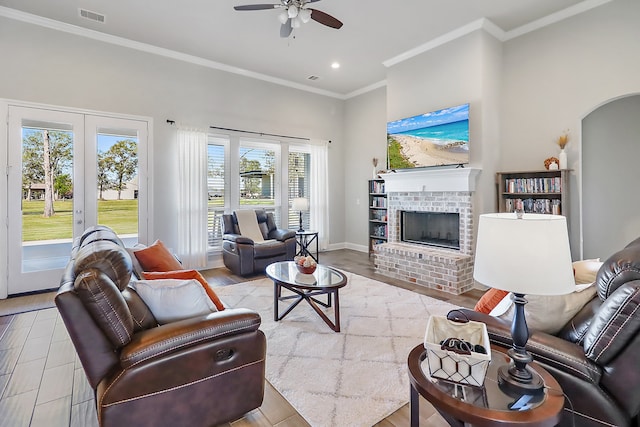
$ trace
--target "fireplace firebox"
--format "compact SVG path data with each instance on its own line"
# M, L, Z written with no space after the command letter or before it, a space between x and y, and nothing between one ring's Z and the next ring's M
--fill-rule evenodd
M416 211L401 211L400 219L401 239L404 242L460 250L459 219L459 213L434 212Z

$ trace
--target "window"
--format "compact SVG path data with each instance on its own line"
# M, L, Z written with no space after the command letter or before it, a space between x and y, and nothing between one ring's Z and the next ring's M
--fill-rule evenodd
M306 147L292 146L289 151L288 160L288 197L289 201L301 197L309 199L310 193L310 155ZM300 212L292 210L289 203L288 216L288 229L299 229L299 218ZM308 229L310 215L308 211L303 213L303 228Z
M291 211L291 199L299 197L310 198L310 146L246 138L233 135L210 135L208 142L208 166L207 170L208 208L208 251L220 251L222 246L222 215L238 209L246 209L261 208L274 215L275 222L280 227L298 230L299 224L299 211ZM308 229L310 221L310 212L303 212L303 226Z
M224 214L226 202L225 183L225 163L228 140L217 137L210 137L209 141L207 154L208 158L207 174L208 210L207 221L208 243L209 250L220 250L222 247L222 215Z
M263 207L276 205L276 195L277 191L276 180L276 152L274 148L266 144L244 141L241 140L241 144L239 154L239 181L240 195L239 204L242 206L259 206Z

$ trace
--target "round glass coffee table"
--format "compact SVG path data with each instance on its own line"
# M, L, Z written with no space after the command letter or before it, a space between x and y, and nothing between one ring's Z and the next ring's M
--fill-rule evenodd
M550 427L559 423L564 404L564 395L558 382L544 369L534 362L528 366L542 376L545 384L545 392L538 396L514 396L504 393L498 386L497 374L499 367L509 363L510 359L505 350L493 345L491 347L491 361L488 368L483 388L456 384L429 376L429 369L424 345L420 344L411 351L408 357L408 367L411 386L410 404L411 408L411 427L417 427L419 423L419 395L427 399L452 426L463 426L467 423L477 426L487 426L508 425Z
M266 275L274 281L274 321L280 321L296 307L301 301L305 300L332 330L340 333L339 300L339 289L347 285L347 279L344 274L332 268L319 264L313 274L301 274L293 261L283 261L268 265L266 269ZM328 308L334 306L334 322L329 319L319 306ZM279 301L294 300L283 313L279 315ZM282 288L291 291L294 295L282 296ZM326 302L318 299L322 294L327 296Z

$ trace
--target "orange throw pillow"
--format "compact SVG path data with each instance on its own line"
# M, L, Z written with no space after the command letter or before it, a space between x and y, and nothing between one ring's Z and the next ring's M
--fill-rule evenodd
M185 280L190 279L195 279L201 284L209 297L216 307L219 312L225 309L224 305L202 275L197 270L174 270L176 271L152 272L143 272L143 277L148 280L161 279L181 279Z
M476 304L473 311L489 314L495 307L508 293L507 291L491 288L485 292L485 293Z
M182 269L182 265L177 260L160 240L156 240L153 244L143 249L135 250L134 254L144 271L173 271Z

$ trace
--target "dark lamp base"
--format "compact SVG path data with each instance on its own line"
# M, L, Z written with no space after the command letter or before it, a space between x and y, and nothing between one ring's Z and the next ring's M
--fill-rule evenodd
M524 371L516 369L514 365L506 366L507 365L499 367L498 372L498 383L501 390L506 393L514 397L518 397L524 395L541 395L544 391L544 381L537 373L525 368Z

